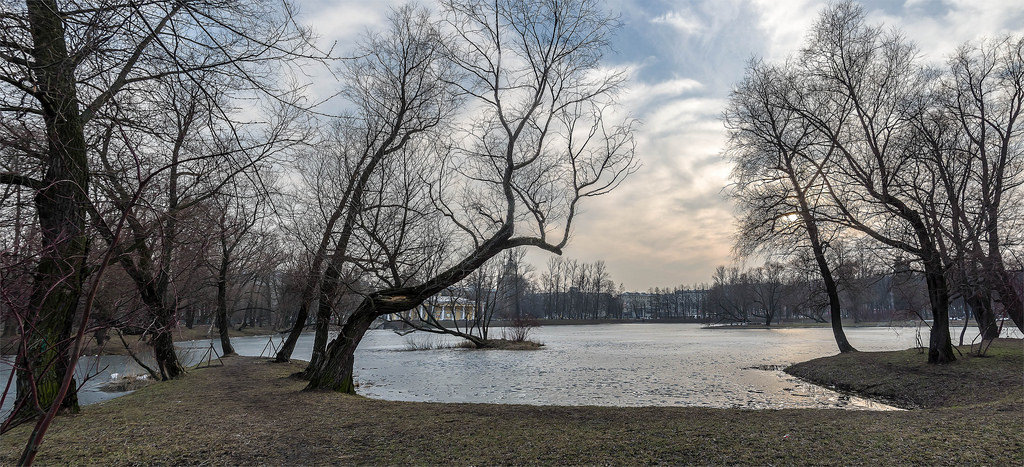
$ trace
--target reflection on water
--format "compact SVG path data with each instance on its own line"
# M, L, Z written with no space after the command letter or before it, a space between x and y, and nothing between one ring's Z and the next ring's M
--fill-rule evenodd
M779 370L790 364L836 353L833 337L829 328L777 329L705 329L695 324L611 324L579 326L547 326L536 329L530 338L546 344L540 351L520 351L447 349L408 351L409 338L443 347L458 341L447 336L402 337L385 330L369 330L356 354L355 374L361 395L389 400L564 405L741 407L746 408L838 408L885 410L891 407L831 391L793 378ZM918 328L847 328L848 339L860 350L871 351L904 349L918 345ZM87 404L119 395L97 391L98 382L108 380L111 372L142 374L129 357L84 357L78 372L97 375L85 383L80 399ZM263 336L231 339L237 353L247 356L269 355L282 338ZM178 344L184 361L196 363L212 341L203 340ZM294 358L308 360L311 354L313 334L304 334L296 346ZM6 377L10 364L0 366L0 377ZM978 333L970 328L967 342ZM922 338L927 341L927 330L922 330Z

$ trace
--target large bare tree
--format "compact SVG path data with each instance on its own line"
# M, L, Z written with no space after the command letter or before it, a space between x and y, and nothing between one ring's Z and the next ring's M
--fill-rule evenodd
M740 226L737 236L737 249L742 254L747 255L762 251L792 255L802 246L809 246L827 294L833 335L841 353L855 351L842 329L842 311L837 282L827 259L828 238L834 236L820 219L820 212L825 208L823 160L831 156L828 146L811 126L786 104L799 78L777 67L754 61L748 68L746 77L733 92L724 119L730 131L730 145L727 153L733 162L733 189L729 191L739 210Z
M602 72L598 65L615 21L594 1L471 1L444 3L447 59L456 65L462 76L454 82L467 100L456 123L461 130L449 133L450 143L433 141L409 146L417 151L415 158L406 157L388 165L396 174L383 180L381 209L364 209L361 234L368 251L378 251L359 267L377 273L375 286L349 315L339 334L327 347L324 357L308 372L309 388L354 392L353 373L354 350L376 317L408 310L460 281L503 250L529 245L557 253L568 243L572 222L582 200L611 191L635 167L631 124L611 124L610 99L622 76ZM420 209L425 194L431 202L429 211ZM422 171L413 177L408 170Z

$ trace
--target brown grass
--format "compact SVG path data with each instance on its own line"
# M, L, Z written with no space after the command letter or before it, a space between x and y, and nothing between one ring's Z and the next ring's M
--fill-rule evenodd
M538 350L542 348L544 344L528 340L520 341L511 340L502 338L503 339L488 339L483 346L478 347L473 342L466 340L458 344L457 347L460 348L475 350Z
M887 401L897 406L926 408L964 406L993 402L1012 396L1019 398L1024 391L1024 341L1017 339L996 339L983 357L973 353L970 346L960 347L957 361L944 365L928 365L925 348L891 352L857 352L816 359L794 365L784 370L789 374L825 386Z
M577 407L391 402L323 392L302 392L304 383L288 376L301 368L300 364L275 364L255 358L225 358L226 366L192 371L180 379L151 386L130 395L83 409L81 414L57 419L37 458L41 464L156 464L607 464L667 463L674 464L815 464L1020 465L1024 460L1024 413L1020 390L1010 397L976 405L894 412L799 409L758 411L727 409L649 407L645 408ZM22 427L4 436L0 452L0 464L13 464L30 427ZM1019 383L1020 367L1013 370Z

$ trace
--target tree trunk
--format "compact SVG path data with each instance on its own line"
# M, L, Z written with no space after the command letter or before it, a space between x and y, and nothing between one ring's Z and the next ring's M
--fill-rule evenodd
M68 55L63 24L55 0L31 0L26 2L33 43L32 54L34 79L46 129L48 149L44 178L34 200L39 220L42 243L30 303L31 311L38 313L32 330L23 339L23 353L18 358L18 394L16 404L21 407L33 407L30 379L34 379L40 407L45 411L54 403L66 371L70 367L69 347L71 332L81 292L88 241L85 234L87 193L89 181L84 133L76 90L73 64ZM64 410L78 412L76 386L74 381L62 403Z
M174 379L181 375L184 371L176 354L173 342L173 321L174 311L172 307L166 307L162 306L157 309L153 310L156 315L156 330L152 338L152 343L154 350L154 355L162 376L165 379Z
M836 281L827 262L816 221L811 214L802 191L797 190L798 195L801 206L801 213L812 248L813 254L824 284L829 301L831 327L840 353L855 352L856 350L849 342L843 329L841 311L841 304ZM793 183L796 184L796 179L792 178Z
M354 353L363 336L372 324L377 315L374 307L369 299L365 299L346 322L340 333L327 347L324 357L325 361L308 372L309 383L305 390L330 390L345 393L355 394L353 375Z
M1019 294L1013 284L1013 276L1004 268L1000 258L995 262L993 274L995 276L991 282L994 286L1004 310L1020 331L1024 334L1024 297Z
M338 284L340 276L338 269L332 264L327 267L321 286L321 294L317 309L315 333L310 363L304 371L303 376L308 378L321 360L326 351L334 301L337 297Z
M300 305L291 330L277 354L275 360L276 362L285 363L289 361L295 347L296 343L305 327L306 322L309 314L309 301L304 298L300 300Z
M992 307L991 296L986 292L980 292L968 296L965 301L970 308L974 317L979 330L979 334L983 340L991 340L999 337L999 330Z
M219 275L217 284L218 288L217 293L217 322L223 355L237 355L230 341L229 332L230 325L228 320L228 316L226 298L227 281L226 276L226 261L222 260L221 269Z
M935 364L951 363L956 360L953 350L949 325L949 300L947 284L943 271L941 257L929 241L922 239L921 243L926 254L923 260L928 293L933 319L930 335L929 344L928 363Z

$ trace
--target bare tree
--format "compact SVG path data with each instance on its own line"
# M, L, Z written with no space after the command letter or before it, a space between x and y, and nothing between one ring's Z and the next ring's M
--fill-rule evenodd
M388 31L367 36L356 51L362 58L347 62L343 74L346 80L343 94L351 105L353 114L337 123L324 156L334 158L335 172L343 176L338 187L327 186L333 179L316 182L322 208L327 213L318 247L311 255L310 280L303 292L298 318L285 344L277 356L277 361L287 361L307 319L308 309L318 292L319 299L313 361L317 362L326 345L327 327L332 311L332 304L343 290L342 275L353 233L364 210L364 199L372 179L391 156L403 150L413 138L442 124L449 116L456 102L450 90L451 67L443 58L442 42L438 31L425 10L405 7L391 13Z
M380 287L367 295L349 317L338 336L328 345L324 359L309 373L309 388L354 392L352 368L354 352L366 330L377 317L412 309L437 293L457 283L505 249L533 245L559 254L569 239L571 222L582 200L613 190L634 167L631 126L608 124L608 98L621 80L620 75L594 76L613 21L592 1L520 2L444 2L445 20L454 37L447 56L465 75L456 83L470 100L465 130L456 136L454 149L433 144L433 174L425 186L436 209L422 215L414 209L397 206L399 222L373 227L386 229L387 237L371 230L365 232L383 253L365 267L388 272L378 276ZM401 179L393 194L401 201L409 188Z
M224 356L235 354L229 335L230 325L230 315L228 299L232 279L242 279L240 272L255 269L253 263L272 258L264 257L274 249L266 243L269 240L266 229L270 212L269 195L262 186L266 173L258 178L240 177L212 200L211 223L216 226L216 249L218 254L209 255L211 259L216 258L216 264L211 265L214 271L216 287L216 322Z
M842 310L836 281L827 259L827 241L835 232L823 231L822 213L825 186L822 159L830 157L814 127L806 123L799 114L786 105L799 78L775 67L755 62L748 67L746 79L733 91L724 119L730 131L730 146L727 152L734 163L732 197L737 203L740 214L740 228L737 234L737 250L744 256L761 251L791 255L801 246L809 245L823 282L828 299L833 334L841 353L855 351L842 329Z
M921 263L928 286L932 320L929 350L929 363L945 363L955 360L949 332L949 293L944 264L928 214L933 206L928 203L941 188L932 182L923 168L928 164L914 145L913 128L908 119L906 103L925 85L926 77L917 65L915 48L896 33L883 33L881 28L867 25L863 9L851 3L841 3L827 9L814 26L801 57L801 77L809 84L788 105L816 130L836 157L830 158L824 179L829 203L836 211L827 220L858 231L891 248L911 254Z
M936 157L955 157L959 159L940 166L949 201L954 228L949 232L953 245L967 250L962 259L969 276L981 276L985 284L982 288L996 293L1003 308L1020 330L1024 332L1024 298L1014 289L1012 275L1007 272L1003 258L1006 226L1020 222L1021 215L1013 200L1024 180L1024 148L1021 143L1020 118L1024 109L1024 38L1018 35L961 47L949 60L949 72L940 80L935 105L939 111L925 114L931 118L921 124L927 146ZM994 322L985 291L968 294L983 333L993 337ZM944 145L941 122L953 127L948 147Z

